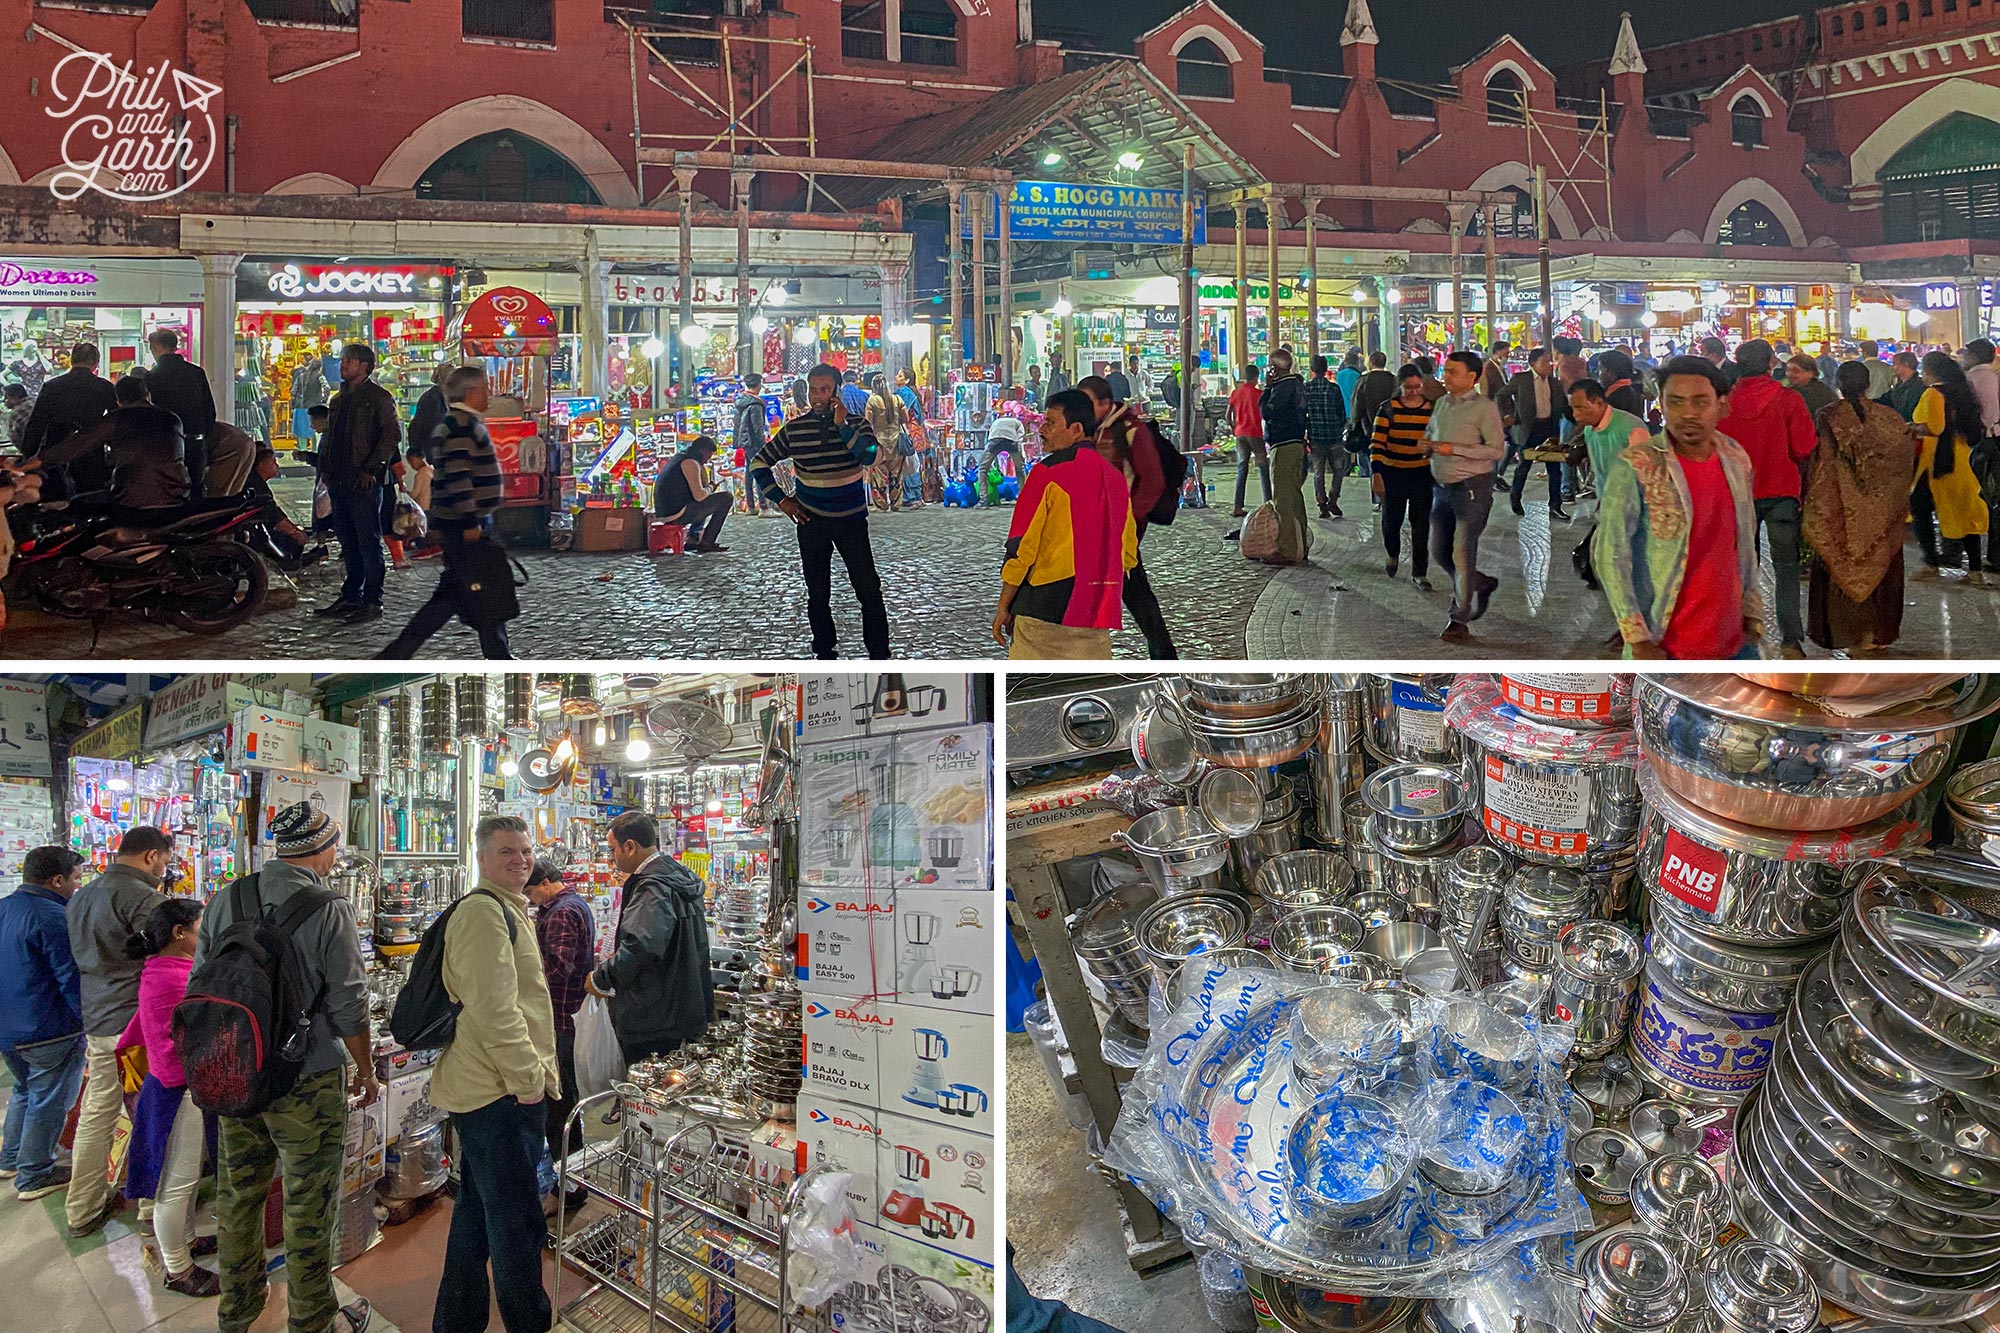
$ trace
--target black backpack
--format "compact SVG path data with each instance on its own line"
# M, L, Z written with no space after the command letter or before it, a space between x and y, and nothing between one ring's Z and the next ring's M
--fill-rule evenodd
M1150 525L1171 525L1177 512L1188 471L1188 460L1172 443L1158 426L1148 422L1142 424L1154 443L1165 482L1159 499L1144 520Z
M445 947L445 928L451 916L468 899L469 894L447 907L425 932L389 1019L390 1033L403 1048L413 1051L443 1049L455 1039L456 1020L464 1005L449 997L442 975ZM516 939L516 923L502 902L501 908L511 945ZM498 896L476 888L475 893L482 893L500 903Z
M173 1010L172 1033L195 1105L210 1113L239 1118L257 1115L294 1088L310 1045L313 1014L325 993L308 994L294 935L303 922L340 897L328 889L311 889L295 894L280 913L263 904L258 877L251 874L228 887L236 919L214 941L206 960L191 973L185 997Z

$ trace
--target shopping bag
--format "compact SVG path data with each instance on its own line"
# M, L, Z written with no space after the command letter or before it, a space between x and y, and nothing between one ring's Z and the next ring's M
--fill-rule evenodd
M1279 520L1275 504L1266 502L1251 514L1240 531L1239 548L1243 558L1265 562L1278 555Z
M591 994L577 1015L574 1052L579 1099L609 1091L613 1082L625 1079L626 1067L606 1001Z

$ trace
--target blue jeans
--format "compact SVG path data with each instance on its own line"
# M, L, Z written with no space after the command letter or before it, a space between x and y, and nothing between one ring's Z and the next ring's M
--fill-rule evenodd
M80 1090L86 1062L84 1038L79 1034L16 1048L3 1054L15 1084L4 1122L4 1146L0 1146L0 1168L18 1170L16 1188L25 1191L47 1183L54 1173L58 1143L68 1111Z
M452 1113L450 1119L458 1146L460 1189L453 1213L433 1322L434 1333L483 1333L488 1324L489 1303L495 1293L506 1333L546 1333L552 1318L551 1302L543 1285L541 1258L547 1235L537 1175L545 1144L545 1106L524 1106L508 1095L470 1113Z
M386 564L381 534L383 493L380 487L364 488L341 486L328 489L334 533L339 543L346 572L340 600L356 606L378 606L382 603Z
M1120 1333L1113 1326L1077 1313L1059 1301L1036 1298L1028 1291L1016 1272L1010 1254L1006 1270L1006 1333Z

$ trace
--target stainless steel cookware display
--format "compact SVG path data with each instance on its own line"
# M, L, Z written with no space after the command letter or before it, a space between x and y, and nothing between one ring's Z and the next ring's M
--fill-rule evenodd
M1196 755L1217 766L1262 770L1301 757L1318 742L1323 721L1319 704L1305 698L1295 682L1288 701L1266 712L1224 714L1205 710L1199 701L1181 696L1170 683L1179 677L1167 677L1157 698L1173 714L1190 736Z
M1961 767L1947 779L1944 790L1944 802L1952 823L1954 844L1990 861L2000 862L2000 759L1988 759Z
M1308 907L1291 911L1278 918L1271 928L1269 949L1272 955L1284 969L1297 972L1319 972L1341 960L1361 942L1361 923L1353 913L1339 907Z
M1469 820L1462 825L1457 836L1437 848L1417 853L1398 852L1380 842L1372 819L1363 838L1365 847L1356 859L1363 886L1369 891L1392 893L1405 903L1409 919L1428 925L1434 920L1443 899L1446 878L1456 856L1465 849L1473 847L1481 841L1477 824Z
M1435 765L1397 764L1380 769L1364 783L1363 796L1371 811L1370 826L1374 842L1386 850L1403 853L1421 853L1433 850L1456 837L1471 807L1471 793L1460 770Z
M1636 1229L1613 1234L1585 1251L1579 1265L1583 1285L1577 1296L1578 1319L1586 1333L1655 1333L1672 1327L1681 1317L1688 1303L1687 1273L1665 1242Z
M1232 948L1242 944L1250 917L1244 900L1237 896L1189 893L1162 898L1141 913L1133 929L1162 985L1171 980L1183 961L1212 949Z
M1348 803L1358 795L1366 776L1365 736L1369 722L1366 679L1356 675L1322 674L1311 678L1308 694L1320 711L1320 734L1308 757L1316 838L1324 847L1345 846L1360 836L1360 823L1349 824Z
M1926 700L1863 716L1842 716L1796 695L1764 688L1737 677L1688 673L1639 677L1635 687L1636 725L1647 760L1663 783L1694 805L1743 824L1772 829L1831 830L1869 823L1913 799L1946 769L1963 728L2000 707L2000 676L1962 676Z
M1541 865L1523 865L1509 878L1500 903L1499 918L1505 946L1511 958L1529 969L1544 973L1554 968L1561 958L1560 938L1566 928L1590 914L1595 895L1587 879L1580 872Z
M1257 897L1280 911L1295 907L1340 905L1354 895L1359 880L1349 859L1333 852L1307 849L1274 855L1262 860L1254 880L1254 890Z
M1559 673L1503 672L1496 677L1503 701L1536 720L1564 727L1587 729L1630 726L1632 679L1631 673Z
M1610 921L1590 920L1574 923L1560 936L1558 962L1548 1001L1550 1016L1575 1026L1574 1054L1581 1060L1600 1059L1619 1049L1626 1037L1645 959L1640 941L1626 927Z
M1228 858L1228 837L1193 806L1175 806L1146 813L1116 835L1129 849L1147 876L1164 895L1182 891L1184 881L1209 875L1223 868Z

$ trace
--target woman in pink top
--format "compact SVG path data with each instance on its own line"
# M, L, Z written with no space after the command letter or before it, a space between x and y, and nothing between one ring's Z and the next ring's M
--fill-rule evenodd
M191 1244L192 1211L203 1170L204 1151L213 1141L212 1123L186 1094L186 1077L173 1041L172 1014L187 992L203 905L187 898L169 898L156 907L144 926L127 940L128 955L146 960L140 976L138 1009L118 1045L143 1047L149 1069L138 1096L128 1160L128 1197L154 1197L153 1226L170 1291L197 1297L217 1297L220 1286L217 1274L194 1264L195 1252L214 1253L214 1238Z

